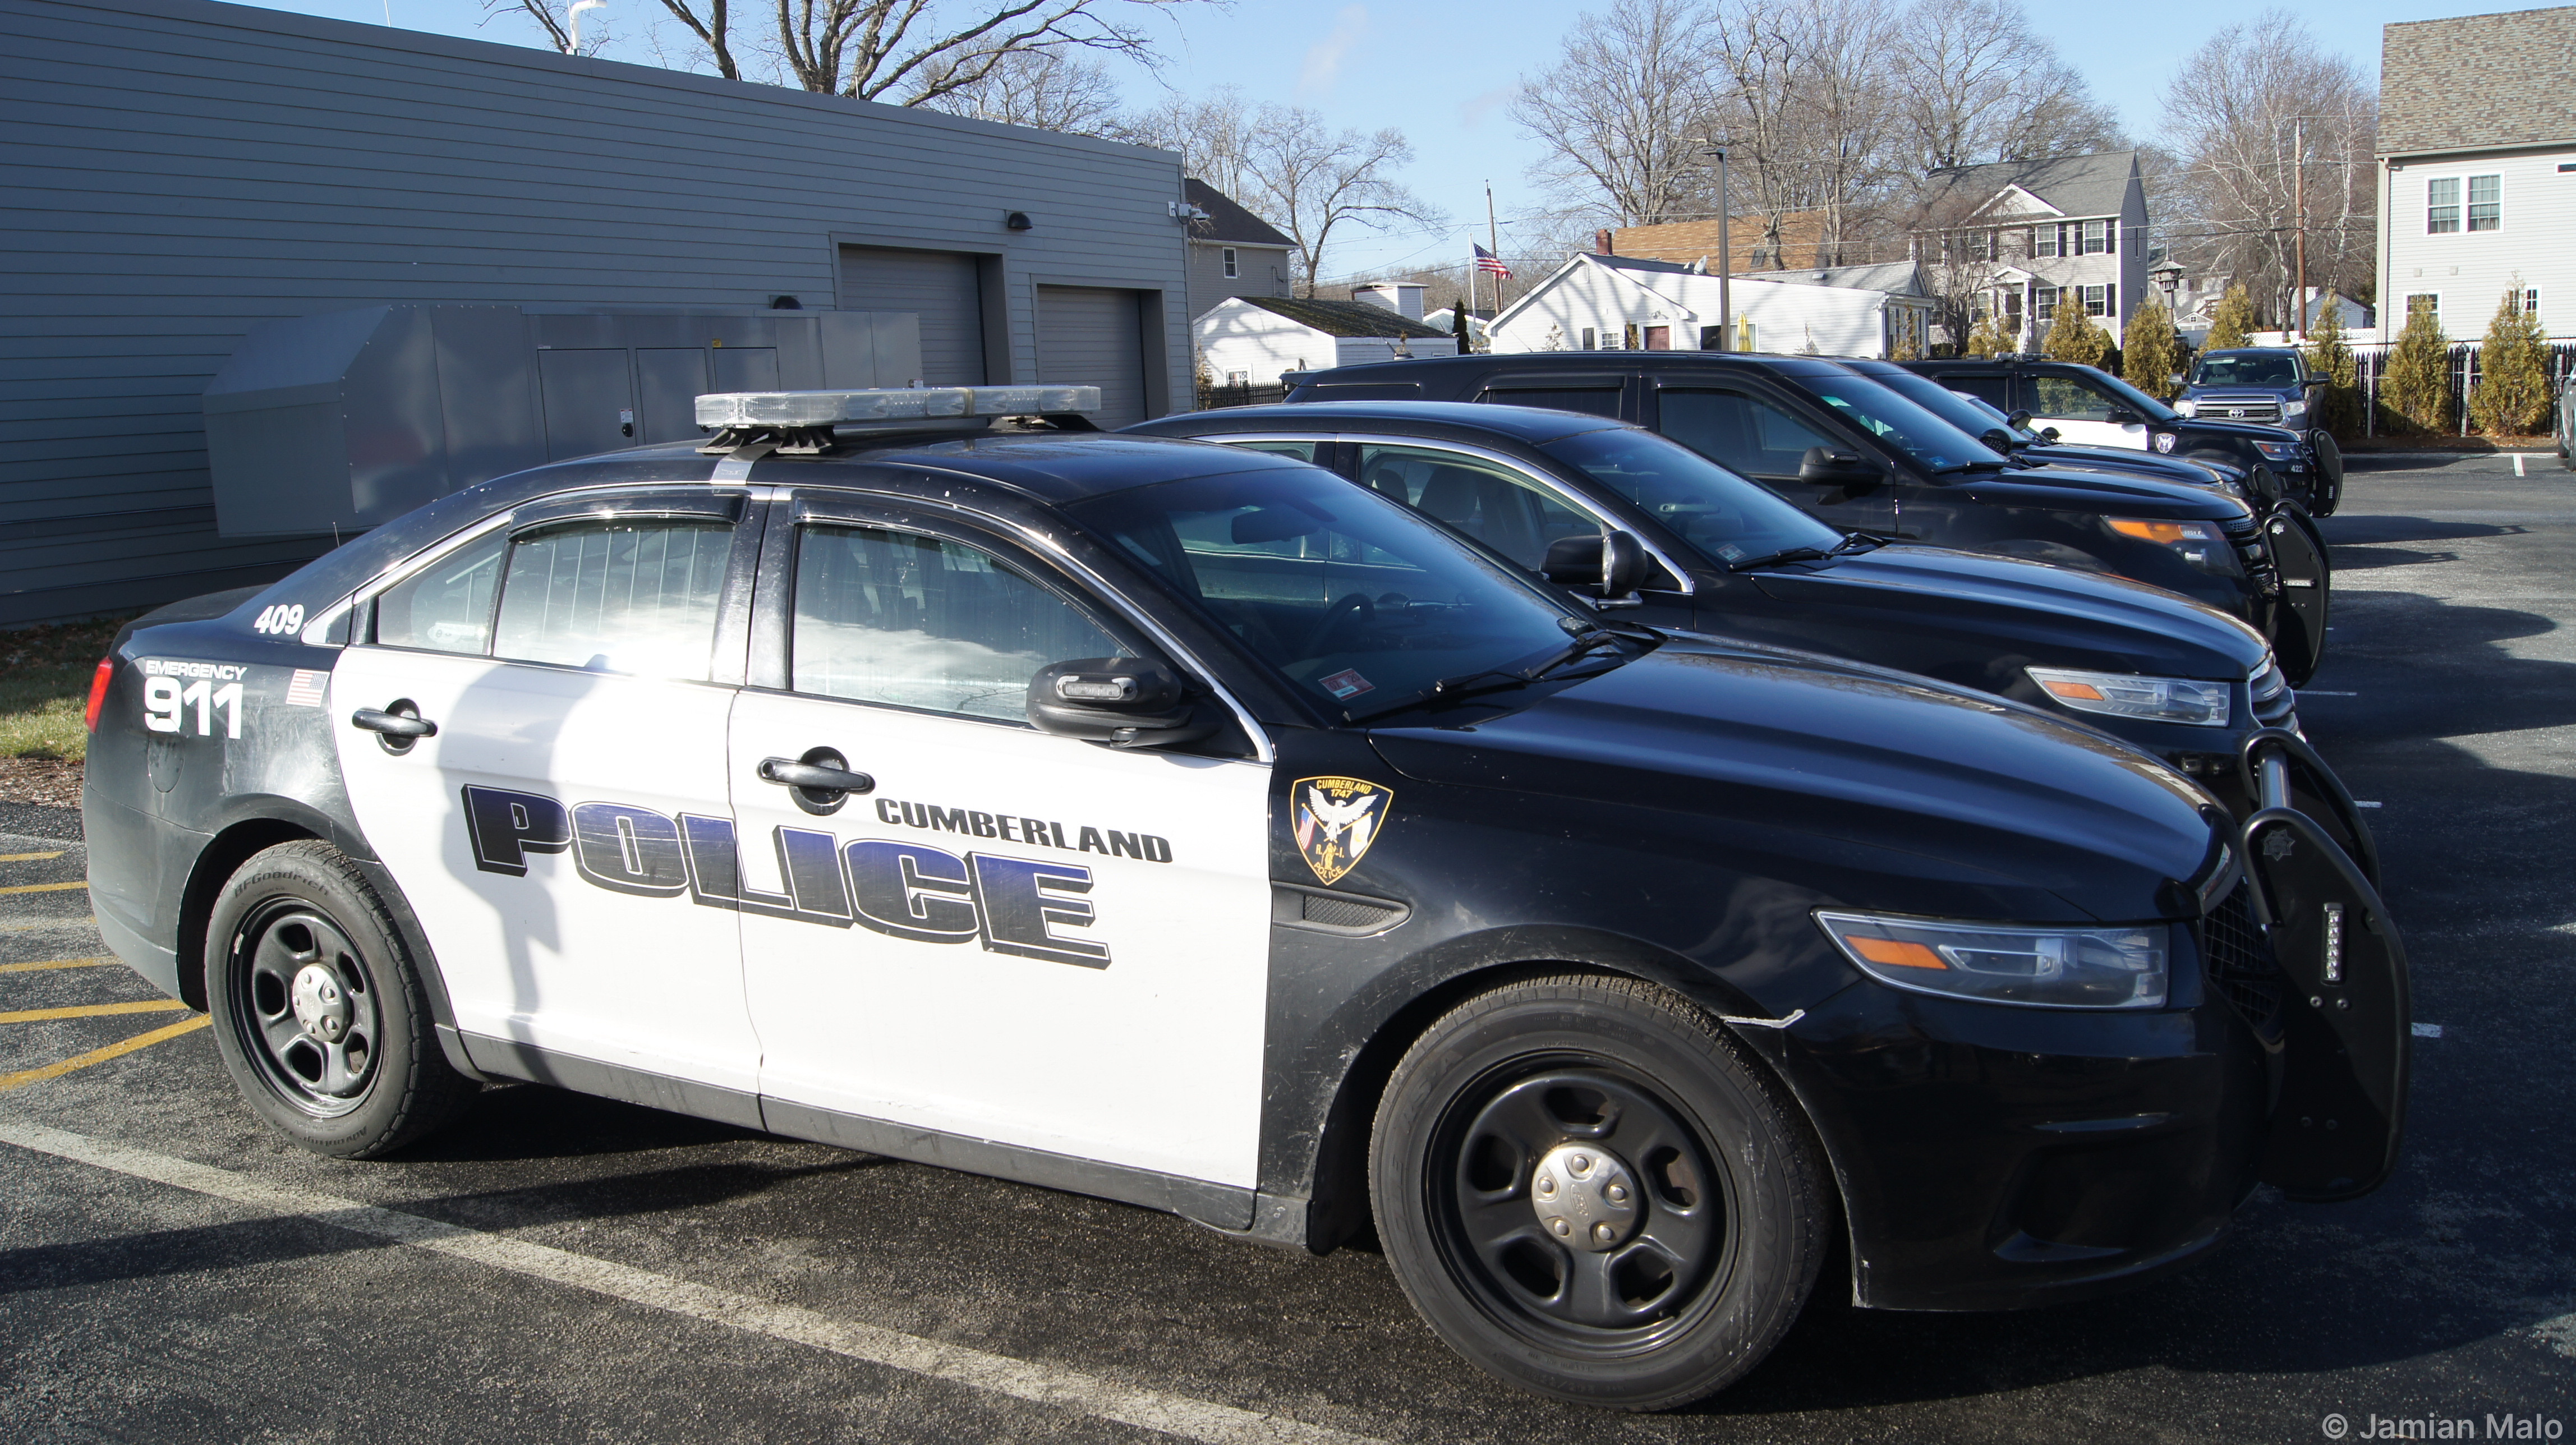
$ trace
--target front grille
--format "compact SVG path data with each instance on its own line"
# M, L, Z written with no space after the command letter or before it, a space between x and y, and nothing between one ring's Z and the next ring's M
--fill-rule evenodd
M2228 1000L2266 1042L2277 1041L2281 1034L2286 981L2269 942L2255 922L2249 900L2251 881L2244 882L2201 922L2201 942L2206 974L2212 990Z
M2196 398L2196 416L2202 418L2271 423L2278 423L2283 413L2279 397L2266 395L2232 396L2211 395Z

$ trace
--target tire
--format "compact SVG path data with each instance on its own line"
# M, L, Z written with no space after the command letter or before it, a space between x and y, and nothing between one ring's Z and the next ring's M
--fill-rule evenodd
M207 994L216 1040L224 1065L256 1114L309 1150L340 1158L373 1158L411 1143L454 1117L474 1087L448 1063L435 1038L424 985L384 905L351 859L320 840L301 840L268 848L249 859L221 888L209 919L206 964Z
M1832 1215L1820 1150L1787 1094L1712 1018L1668 991L1629 979L1570 974L1510 985L1471 999L1435 1022L1396 1066L1375 1117L1369 1187L1381 1241L1401 1287L1432 1330L1475 1365L1523 1389L1577 1403L1630 1410L1670 1409L1724 1388L1760 1363L1799 1315L1829 1247Z

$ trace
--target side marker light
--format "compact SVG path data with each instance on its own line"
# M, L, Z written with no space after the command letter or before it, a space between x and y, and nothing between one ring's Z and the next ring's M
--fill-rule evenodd
M1933 949L1921 943L1846 934L1845 941L1866 960L1885 965L1940 970L1948 967Z

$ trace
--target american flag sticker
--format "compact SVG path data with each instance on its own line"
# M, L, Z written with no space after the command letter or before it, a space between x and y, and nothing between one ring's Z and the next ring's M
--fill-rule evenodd
M283 700L290 705L319 707L323 704L328 672L316 670L296 670L293 674Z

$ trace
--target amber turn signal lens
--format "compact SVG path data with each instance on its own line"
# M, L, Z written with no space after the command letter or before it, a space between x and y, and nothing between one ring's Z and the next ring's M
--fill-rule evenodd
M2114 518L2107 520L2112 529L2122 534L2159 544L2170 545L2184 541L2197 539L2200 535L2199 529L2191 524L2180 522Z
M2103 701L2106 697L2099 689L2088 683L2058 680L2042 683L2047 691L2058 697L2065 699Z
M1853 950L1868 961L1885 965L1915 968L1942 969L1948 967L1930 947L1916 942L1850 935L1846 934L1845 940Z
M113 656L101 659L95 670L87 699L85 719L87 730L95 732L105 699L114 674L115 661Z

